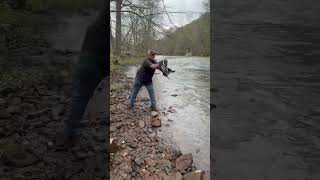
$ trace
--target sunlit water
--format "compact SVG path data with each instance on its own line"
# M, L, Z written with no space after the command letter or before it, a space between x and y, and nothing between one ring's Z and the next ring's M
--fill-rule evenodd
M170 113L162 118L162 131L161 135L165 138L170 138L170 141L174 141L180 148L183 153L192 153L194 158L194 163L198 169L209 171L210 167L209 155L210 149L210 69L210 58L206 57L190 57L168 56L168 66L176 71L169 75L169 79L163 76L160 71L156 71L154 78L154 83L157 99L158 106L161 111L164 112L168 110L170 106L178 112L174 113ZM127 74L130 77L134 77L138 66L133 66L128 69ZM159 59L164 59L163 55L156 58ZM174 121L168 121L168 119L172 120Z

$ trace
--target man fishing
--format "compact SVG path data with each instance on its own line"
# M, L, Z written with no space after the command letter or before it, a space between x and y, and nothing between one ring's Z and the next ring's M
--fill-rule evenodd
M157 109L156 104L156 100L153 85L152 78L156 69L158 69L162 72L164 76L166 76L171 72L175 72L167 67L167 60L163 60L159 62L155 61L155 56L157 53L151 50L149 50L147 54L147 57L143 62L136 74L135 81L134 81L131 93L130 102L130 109L134 108L134 104L137 96L142 86L145 86L148 92L150 98L151 104L151 110L156 111Z

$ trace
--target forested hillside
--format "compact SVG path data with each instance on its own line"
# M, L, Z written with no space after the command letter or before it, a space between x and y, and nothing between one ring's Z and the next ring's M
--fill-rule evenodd
M205 13L199 18L184 26L179 28L175 31L164 38L159 40L155 42L154 47L156 49L163 54L170 55L184 55L189 52L193 55L206 56L210 56L210 26L209 22L210 18L209 13Z

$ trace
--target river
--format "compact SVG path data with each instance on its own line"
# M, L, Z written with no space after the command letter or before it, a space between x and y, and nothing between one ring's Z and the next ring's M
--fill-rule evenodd
M213 165L217 179L230 180L238 179L253 180L263 179L268 180L300 180L304 179L313 180L320 179L320 125L319 120L320 110L319 106L320 84L319 44L320 40L319 7L315 1L306 1L302 3L296 0L288 1L249 1L216 1L215 6L216 14L214 24L213 54L214 58L212 72L213 76L212 97L212 101L217 107L211 114L213 126L212 127L213 155L216 161Z
M178 112L175 113L168 113L168 115L162 115L162 125L160 134L164 139L168 139L178 145L183 153L192 153L194 158L194 164L198 168L206 171L210 171L210 163L209 159L210 153L210 58L206 57L195 57L173 56L159 56L155 58L159 60L164 58L168 58L168 66L176 71L168 76L169 78L164 77L160 71L156 71L154 77L154 84L156 91L157 105L162 112L164 112L168 110L170 106ZM127 72L127 77L134 77L137 70L138 66L130 66Z

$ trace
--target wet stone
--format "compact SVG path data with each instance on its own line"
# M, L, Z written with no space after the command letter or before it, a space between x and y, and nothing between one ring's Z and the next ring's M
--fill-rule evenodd
M154 117L158 116L158 113L156 111L152 111L151 114L152 117Z
M178 112L174 109L168 109L170 110L166 110L171 113L175 113Z

